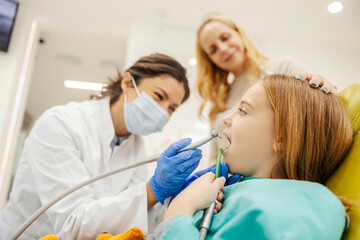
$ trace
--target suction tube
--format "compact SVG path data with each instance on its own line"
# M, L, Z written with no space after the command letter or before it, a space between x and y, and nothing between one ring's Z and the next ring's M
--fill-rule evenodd
M16 240L38 217L53 205L68 195L84 186L101 179L114 174L133 168L149 163L156 161L160 154L155 155L151 156L144 160L136 163L130 164L126 166L100 174L99 175L89 179L70 189L43 206L34 213L21 227L14 235L11 239ZM180 150L178 152L184 151L189 149L193 149L201 146L212 140L219 135L214 131L212 131L211 135L205 138L195 142Z

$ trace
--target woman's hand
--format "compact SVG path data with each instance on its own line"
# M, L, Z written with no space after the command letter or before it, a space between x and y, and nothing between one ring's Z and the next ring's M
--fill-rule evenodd
M216 169L216 164L213 165L206 169L198 171L192 174L185 180L184 184L180 190L179 188L179 191L173 195L174 198L182 191L194 181L206 173L209 172L215 173ZM225 164L227 163L221 163L221 168L220 176L226 177L224 178L226 179L225 186L227 186L233 184L237 182L241 179L241 175L237 174L231 175L233 176L228 177L229 173L229 170L227 165Z
M308 81L310 86L314 88L319 88L325 93L330 93L337 94L337 87L332 84L326 79L323 77L319 75L312 74L306 73L302 73L297 76L297 79L302 80Z
M224 191L225 178L221 177L215 180L215 175L211 172L205 174L193 182L172 201L165 216L165 219L176 215L183 214L192 216L198 211L210 206L212 202L216 200L220 201L225 197L221 191ZM219 212L222 206L221 203L217 203L215 207L214 213Z

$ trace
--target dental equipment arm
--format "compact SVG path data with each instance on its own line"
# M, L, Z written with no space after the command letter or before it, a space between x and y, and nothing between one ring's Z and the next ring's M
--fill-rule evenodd
M126 166L100 174L97 176L91 178L70 189L43 206L34 213L21 227L14 235L11 239L16 240L38 217L53 205L68 195L84 186L101 179L114 174L133 168L149 163L156 161L160 154L156 154L136 163L130 164ZM180 150L177 152L181 152L189 149L193 149L201 146L212 140L219 135L214 131L212 131L211 135L205 138L195 142Z

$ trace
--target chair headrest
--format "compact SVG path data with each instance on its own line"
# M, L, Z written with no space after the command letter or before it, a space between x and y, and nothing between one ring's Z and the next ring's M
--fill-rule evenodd
M360 83L357 83L350 86L339 93L338 95L346 106L348 108L351 119L352 126L353 130L353 135L359 134L360 130Z

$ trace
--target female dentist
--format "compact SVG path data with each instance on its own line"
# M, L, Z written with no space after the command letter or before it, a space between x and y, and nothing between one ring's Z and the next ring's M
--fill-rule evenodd
M0 239L9 239L20 226L40 207L65 191L87 179L103 172L145 159L144 143L140 136L160 131L173 113L189 96L189 88L184 68L175 60L163 54L154 54L140 59L128 69L123 77L120 75L102 90L102 95L94 99L78 103L71 103L49 109L38 119L25 143L9 201L0 218ZM202 155L199 149L188 150L177 154L177 151L190 143L192 139L183 139L171 145L158 159L154 176L146 183L146 167L142 166L108 177L77 190L50 208L21 235L20 239L37 239L48 234L55 234L61 239L95 239L101 232L121 233L132 227L137 227L143 230L145 234L152 231L156 225L157 221L161 221L161 213L164 207L156 202L162 203L181 188L185 180L197 166Z

